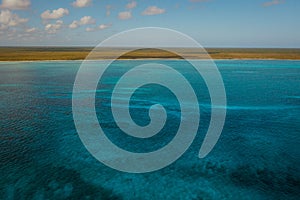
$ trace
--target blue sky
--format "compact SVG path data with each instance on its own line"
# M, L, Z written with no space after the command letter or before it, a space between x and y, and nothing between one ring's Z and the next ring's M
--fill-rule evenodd
M300 0L294 0L183 0L179 1L171 0L138 0L134 1L120 0L105 1L101 0L1 0L0 11L0 46L17 45L31 46L35 45L68 46L94 46L109 36L128 29L150 26L169 28L182 32L192 37L205 47L293 47L300 48Z

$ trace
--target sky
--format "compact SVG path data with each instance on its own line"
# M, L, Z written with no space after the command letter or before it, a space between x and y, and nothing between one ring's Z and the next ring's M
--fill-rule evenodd
M0 0L0 46L95 46L110 36L129 29L144 27L160 27L173 29L189 35L205 47L237 47L300 48L300 0L294 0L176 0L100 0Z

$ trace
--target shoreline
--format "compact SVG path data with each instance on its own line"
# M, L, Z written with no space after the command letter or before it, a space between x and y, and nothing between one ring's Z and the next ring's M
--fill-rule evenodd
M208 61L206 60L220 61L263 61L300 61L300 59L284 59L270 58L260 59L262 58L257 59L253 58L244 58L216 59L181 59L163 58L148 58L142 59L144 58L140 58L138 59L120 59L118 60L125 61L130 61L149 60L160 60L179 61L189 60L198 61ZM97 60L14 60L4 61L6 60L0 60L0 64L5 63L30 63L35 62L33 63L44 62L74 62L93 61L104 61L113 60L111 59L101 59Z

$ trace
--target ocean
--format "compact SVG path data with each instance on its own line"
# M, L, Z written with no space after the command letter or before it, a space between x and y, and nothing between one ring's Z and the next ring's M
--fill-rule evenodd
M204 158L197 157L209 124L211 115L210 95L203 79L183 61L167 60L129 60L116 62L112 68L107 70L96 91L96 109L99 123L111 141L121 148L137 153L153 151L166 145L175 137L180 121L180 106L173 93L167 88L150 83L136 90L130 102L130 111L133 119L139 126L146 126L150 121L148 114L150 105L159 103L165 107L168 118L164 127L157 135L147 139L135 138L123 133L118 127L110 110L110 101L113 87L122 75L134 66L147 62L156 62L173 67L186 77L194 89L199 102L200 120L197 135L189 148L178 160L164 168L153 172L137 174L118 171L103 164L94 158L87 150L81 141L75 127L72 112L72 92L76 74L81 64L79 61L25 62L0 62L0 121L0 199L208 199L300 199L300 61L280 60L219 60L215 62L222 76L227 96L227 112L225 124L219 140L211 152Z

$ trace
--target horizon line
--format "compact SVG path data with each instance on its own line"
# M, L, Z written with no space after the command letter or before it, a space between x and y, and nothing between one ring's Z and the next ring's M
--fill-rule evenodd
M33 47L40 48L42 47L47 48L94 48L98 46L90 45L47 45L22 45L16 46L18 45L0 45L0 48L35 48ZM268 46L258 46L254 47L248 46L203 46L203 48L214 48L218 49L225 48L231 49L229 48L235 49L239 49L237 48L244 49L300 49L300 47L282 47L274 46L276 47ZM136 46L106 46L108 47L103 47L106 48L136 48ZM174 46L170 47L156 47L159 48L192 48L194 47L189 47L177 46L179 47ZM142 48L144 47L139 47Z

